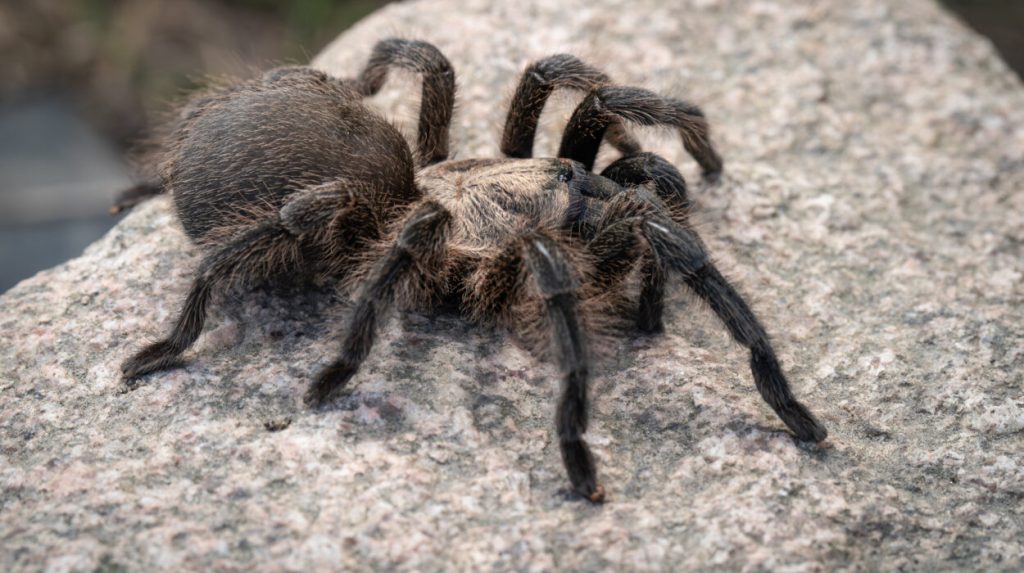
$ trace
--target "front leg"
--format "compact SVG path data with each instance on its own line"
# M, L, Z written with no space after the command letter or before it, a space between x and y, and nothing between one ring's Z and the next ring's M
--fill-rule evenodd
M664 203L670 215L678 220L683 221L690 206L685 180L680 172L668 161L653 153L643 152L617 159L600 174L629 190L644 185L652 185L656 194ZM665 284L666 278L662 263L657 260L657 253L648 252L643 255L641 274L641 288L637 320L638 327L644 332L659 333L664 330L663 319Z
M609 127L618 122L629 122L644 126L667 126L677 128L685 148L701 167L705 180L714 181L720 177L723 167L722 160L715 149L710 138L710 127L702 111L695 105L674 98L664 97L644 89L629 87L602 87L591 92L578 106L571 117L563 135L558 156L579 161L589 170L593 167L601 141Z
M469 313L479 320L490 320L513 325L520 324L524 321L545 320L551 336L553 354L561 371L563 381L556 417L556 430L563 462L574 490L591 502L602 502L606 491L598 482L594 458L584 438L588 422L588 384L590 365L585 334L579 320L576 274L563 247L556 241L544 235L532 234L523 237L499 255L480 266L470 283ZM526 318L513 316L508 309L529 290L543 301L546 315Z
M510 104L501 142L501 152L508 157L523 158L532 157L535 136L539 118L550 95L557 89L571 89L586 93L611 83L610 77L569 54L557 54L542 59L531 64L524 72ZM639 153L640 145L625 129L622 124L616 122L609 126L605 138L623 154Z
M661 156L648 152L642 152L620 158L612 163L602 171L601 175L624 187L634 187L647 184L653 185L656 194L670 209L672 214L684 214L690 207L686 181L677 168Z
M827 430L793 395L765 330L745 300L715 267L703 243L694 231L670 218L654 198L644 196L644 188L635 188L619 195L605 205L596 236L587 246L595 261L598 276L624 276L641 257L660 267L660 274L664 276L673 271L681 275L688 287L705 302L725 325L733 339L750 351L750 366L756 387L764 399L800 440L819 442L827 438Z
M644 333L659 333L664 331L663 321L666 272L658 254L642 241L636 230L636 219L664 208L659 199L645 187L623 187L607 202L602 205L594 221L596 232L586 246L594 259L596 274L605 289L619 289L640 260L639 276L640 288L636 318L636 326Z
M827 431L808 409L794 397L764 328L746 302L735 289L721 274L712 262L700 238L691 230L677 224L668 217L647 217L639 222L641 233L667 268L680 273L691 290L708 305L725 325L734 340L750 350L750 366L756 386L763 398L801 441L822 442L827 436Z

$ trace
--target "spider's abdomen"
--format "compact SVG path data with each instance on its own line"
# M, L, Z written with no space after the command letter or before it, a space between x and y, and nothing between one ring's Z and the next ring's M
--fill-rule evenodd
M567 223L580 204L579 192L569 183L578 169L571 160L547 158L543 159L507 159L451 161L438 164L420 172L417 182L424 193L444 206L453 216L453 243L474 250L499 249L526 233L547 229L559 229Z
M193 113L174 133L175 142L161 170L173 194L179 216L188 236L201 242L211 231L281 207L287 196L299 189L339 178L379 182L381 187L400 193L412 189L413 167L411 152L397 129L362 105L355 94L337 81L311 73L282 77L270 76L241 85L225 93L200 102Z

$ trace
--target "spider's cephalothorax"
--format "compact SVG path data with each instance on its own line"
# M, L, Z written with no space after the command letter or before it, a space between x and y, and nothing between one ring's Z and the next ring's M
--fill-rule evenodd
M697 107L641 89L613 85L605 75L569 55L555 55L529 65L512 99L501 147L507 158L448 161L448 135L456 86L451 65L435 47L423 42L392 39L378 44L360 77L340 80L306 67L282 67L251 81L212 90L191 100L178 115L162 152L156 178L125 193L121 206L128 206L151 194L171 190L183 228L206 253L177 322L167 337L136 352L122 367L126 381L169 366L199 337L211 297L228 286L286 275L329 275L354 290L355 304L335 360L318 374L307 395L308 404L318 405L348 383L370 350L387 306L409 307L439 300L460 300L467 317L508 328L552 356L563 376L555 430L573 489L594 502L604 498L587 444L588 326L595 303L637 282L632 311L641 330L661 330L665 281L674 273L722 320L734 339L750 350L750 364L757 390L800 440L822 441L827 431L792 394L763 328L745 301L714 266L702 241L687 223L687 190L679 170L660 157L643 151L623 126L628 123L674 127L708 179L719 176L723 164L712 146L707 122ZM360 101L380 89L391 66L413 70L424 78L416 150L413 154L399 132ZM562 87L586 94L566 126L557 158L531 159L536 123L549 95ZM602 139L623 153L598 175L591 171Z

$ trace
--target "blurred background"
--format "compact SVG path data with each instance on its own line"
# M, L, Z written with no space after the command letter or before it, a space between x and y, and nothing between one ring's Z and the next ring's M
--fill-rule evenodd
M259 69L286 62L304 63L346 28L388 0L0 0L0 294L36 272L76 256L118 221L107 213L114 194L132 182L129 156L160 115L211 76L248 76ZM993 42L1011 67L1024 75L1024 0L943 0L944 5Z
M114 194L132 181L130 156L155 120L210 76L249 76L259 69L287 62L305 63L343 30L388 0L0 0L0 293L37 272L76 256L118 221L107 213Z

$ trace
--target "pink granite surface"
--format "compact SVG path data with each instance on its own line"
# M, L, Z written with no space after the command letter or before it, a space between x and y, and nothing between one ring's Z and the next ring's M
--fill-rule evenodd
M591 438L609 497L600 507L570 497L553 434L555 372L497 334L453 318L406 314L390 321L348 395L320 413L306 410L299 399L311 375L330 359L346 308L332 292L239 292L219 307L183 368L151 376L137 391L121 394L117 365L141 343L165 332L199 262L163 198L140 207L81 257L31 278L0 298L0 571L627 570L1020 570L1024 565L1024 291L1024 88L988 45L928 0L792 1L521 0L516 2L427 0L388 6L346 33L315 60L338 75L357 71L377 39L395 34L432 40L447 53L459 73L459 104L451 141L458 157L495 156L507 99L525 63L554 52L573 51L625 82L687 97L704 107L715 129L728 172L717 187L692 186L701 231L717 258L750 296L773 337L797 392L830 428L832 448L799 448L753 390L743 355L712 316L676 289L664 337L621 339L595 371ZM397 78L374 102L412 132L417 87L412 78ZM551 153L575 100L565 96L545 116L538 152ZM694 183L697 170L672 137L645 132L644 143L674 161Z

